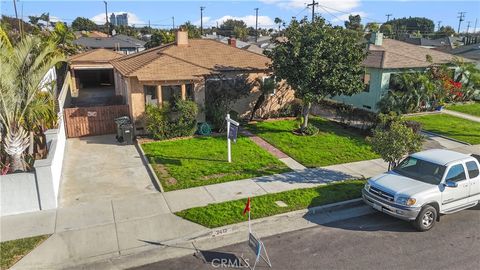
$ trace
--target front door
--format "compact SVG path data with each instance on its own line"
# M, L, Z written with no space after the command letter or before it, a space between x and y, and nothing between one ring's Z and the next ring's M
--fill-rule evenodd
M469 185L469 181L466 176L465 170L463 164L459 163L461 164L452 165L449 169L445 178L445 183L449 181L457 183L458 187L450 187L446 186L442 193L442 208L446 210L454 210L459 207L466 204L468 201L470 187Z

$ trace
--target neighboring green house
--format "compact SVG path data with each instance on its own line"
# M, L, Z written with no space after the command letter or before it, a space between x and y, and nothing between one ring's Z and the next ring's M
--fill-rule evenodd
M372 33L368 46L369 53L367 57L363 62L363 66L365 66L365 72L364 76L365 88L364 92L350 96L336 96L332 98L333 100L377 113L378 109L377 104L388 91L390 87L391 74L415 71L422 71L433 64L427 60L427 55L429 55L434 64L442 64L451 62L455 56L450 54L391 39L383 39L383 33Z

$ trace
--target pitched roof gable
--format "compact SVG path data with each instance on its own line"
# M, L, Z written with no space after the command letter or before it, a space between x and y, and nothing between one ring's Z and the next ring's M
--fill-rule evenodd
M78 54L72 56L68 58L68 60L71 64L80 63L108 63L112 60L121 58L125 56L123 53L110 50L106 49L94 49L96 50L91 50Z
M384 39L382 46L370 45L369 48L369 54L363 63L366 67L381 68L408 68L427 67L431 65L431 63L427 61L427 55L431 56L434 63L439 64L448 63L455 59L453 55L435 50L424 48L419 46L396 40L388 39Z
M269 58L263 55L232 47L217 41L205 39L190 39L188 46L177 46L173 43L151 49L130 55L118 60L112 61L112 65L124 76L135 76L142 80L169 80L190 79L214 73L225 71L263 71L268 70Z

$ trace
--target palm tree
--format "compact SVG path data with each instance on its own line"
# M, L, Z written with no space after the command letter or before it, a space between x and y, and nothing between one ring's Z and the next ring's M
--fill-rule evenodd
M277 24L278 24L278 32L280 32L281 25L283 21L278 17L277 16L274 20L274 23Z
M12 161L11 167L13 171L21 170L25 170L24 152L30 144L29 135L30 130L25 130L32 127L27 123L32 120L31 116L34 114L32 105L36 103L43 86L42 81L46 73L56 64L65 58L57 53L56 45L52 42L42 43L40 38L34 37L26 36L12 48L8 48L2 41L0 44L0 64L2 68L2 76L0 76L0 123L4 134L2 134L5 151L10 157Z
M63 23L58 21L55 25L54 29L51 33L51 40L57 44L59 49L63 54L68 55L72 55L78 52L78 48L73 43L73 42L76 38L74 33Z

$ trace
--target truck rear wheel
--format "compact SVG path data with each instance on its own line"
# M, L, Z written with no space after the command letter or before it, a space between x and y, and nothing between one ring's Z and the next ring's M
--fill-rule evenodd
M428 205L424 207L423 207L416 219L413 223L415 228L419 231L427 231L434 227L435 224L437 219L437 214L438 216L437 210L432 206Z

